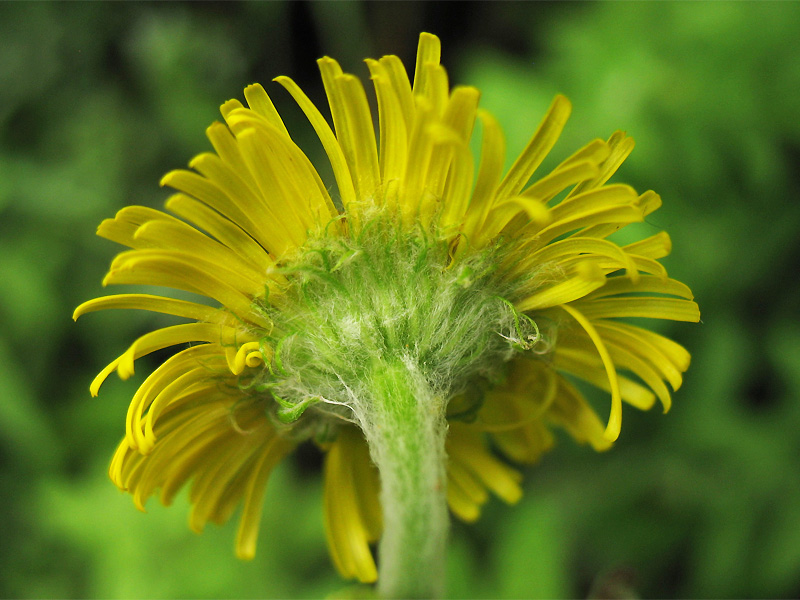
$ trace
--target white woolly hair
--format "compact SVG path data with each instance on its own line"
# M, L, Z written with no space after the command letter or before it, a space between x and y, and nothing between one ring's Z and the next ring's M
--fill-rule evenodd
M542 330L529 318L516 312L510 300L521 282L511 282L499 268L505 257L496 247L452 260L448 243L423 230L405 231L384 219L372 219L356 238L321 236L308 241L300 255L289 261L283 271L292 286L265 308L275 326L267 341L276 349L270 371L265 370L261 387L269 389L277 402L279 419L291 422L313 406L306 416L322 413L358 422L365 411L358 408L370 401L372 373L379 361L402 363L432 395L447 400L480 378L495 377L515 352L548 345Z

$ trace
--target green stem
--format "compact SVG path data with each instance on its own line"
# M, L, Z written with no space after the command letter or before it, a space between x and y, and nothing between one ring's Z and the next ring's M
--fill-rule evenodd
M446 539L449 525L449 519L446 501L446 465L445 442L447 427L443 400L436 396L415 368L398 363L380 364L373 371L372 387L373 397L369 407L365 407L363 426L372 457L380 472L384 530L379 549L379 577L378 590L382 598L440 598L444 592Z

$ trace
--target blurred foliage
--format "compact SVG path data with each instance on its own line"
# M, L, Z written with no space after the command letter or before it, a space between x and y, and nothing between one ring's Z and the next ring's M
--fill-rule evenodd
M156 186L161 175L209 147L202 134L221 103L250 83L289 73L319 102L323 99L313 60L327 52L363 76L362 56L397 53L410 65L420 29L440 34L452 81L481 87L483 106L495 113L507 131L510 158L523 147L555 92L566 93L575 111L555 154L563 156L582 143L623 126L639 143L619 178L662 195L665 204L639 231L669 230L676 248L666 262L671 273L692 286L703 311L703 324L662 327L692 350L694 363L668 417L626 411L622 438L613 451L599 455L565 441L528 474L526 498L514 509L492 501L476 526L453 525L449 587L452 597L798 597L800 591L800 479L797 472L800 447L800 289L796 266L800 259L800 60L800 3L264 3L0 3L0 504L0 596L26 598L319 597L345 587L329 564L324 541L318 454L306 450L280 468L270 484L258 556L251 564L233 558L233 523L195 537L185 524L186 502L167 510L152 501L145 517L107 481L105 471L135 382L109 381L100 398L90 399L87 388L92 376L133 338L158 324L157 316L96 314L74 326L69 315L76 304L101 292L100 280L117 247L91 235L96 224L128 203L158 207L168 195ZM274 100L310 155L321 154L299 112L276 85ZM153 365L144 360L136 381Z

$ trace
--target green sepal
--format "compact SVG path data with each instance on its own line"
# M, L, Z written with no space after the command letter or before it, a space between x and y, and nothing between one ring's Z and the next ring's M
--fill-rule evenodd
M285 400L273 393L272 395L276 402L282 407L276 411L276 415L282 423L292 423L298 420L307 409L321 401L319 396L315 397L311 396L304 399L296 403L292 403Z

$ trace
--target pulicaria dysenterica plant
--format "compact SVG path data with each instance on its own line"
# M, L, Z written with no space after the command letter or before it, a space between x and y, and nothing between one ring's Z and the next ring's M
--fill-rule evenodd
M362 83L328 57L318 61L334 127L289 77L276 78L303 110L325 150L335 181L326 183L291 137L265 90L258 84L245 88L246 107L235 99L221 105L223 119L206 130L214 150L193 158L189 170L170 171L161 183L177 191L166 203L168 213L140 206L126 207L100 225L97 234L132 249L117 255L103 283L162 286L196 294L197 301L136 293L100 297L78 306L74 317L104 309L145 309L186 320L141 336L90 384L93 396L111 372L130 378L136 358L169 347L183 347L149 375L133 396L126 418L125 434L110 464L110 478L141 507L156 490L165 505L188 484L192 528L200 532L208 521L223 523L242 505L235 551L243 558L254 556L265 487L273 467L302 442L317 444L324 452L324 512L331 557L343 577L377 583L384 597L440 596L449 513L467 522L476 519L490 492L511 504L521 497L520 474L494 453L519 463L531 463L553 444L551 428L558 427L597 450L607 449L619 435L623 402L647 410L658 400L666 412L691 358L679 344L625 320L636 317L698 322L699 312L688 287L669 277L658 260L670 252L670 238L662 232L622 247L608 238L625 225L642 221L661 204L658 194L607 182L634 147L623 132L587 144L531 184L532 176L557 140L572 108L567 98L557 96L530 141L505 175L503 136L494 117L478 108L479 91L469 86L450 89L435 35L421 34L412 84L396 55L367 61L378 104L378 137ZM610 393L610 415L605 425L573 384L576 378ZM474 161L469 142L480 122L480 158ZM378 567L369 545L379 541Z

